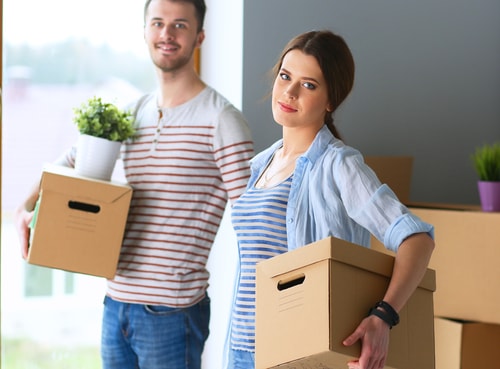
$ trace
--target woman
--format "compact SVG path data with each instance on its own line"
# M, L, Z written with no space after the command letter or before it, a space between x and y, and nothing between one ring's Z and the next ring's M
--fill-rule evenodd
M343 343L348 346L361 339L361 354L358 360L348 363L349 368L370 369L383 368L388 354L390 328L398 323L398 315L424 275L434 247L433 226L423 222L409 211L386 185L382 185L372 170L366 165L360 152L342 142L333 123L333 114L349 94L354 82L354 60L344 39L329 31L312 31L300 35L291 40L284 49L274 70L275 78L272 94L272 108L274 120L282 126L283 138L252 159L252 174L245 193L237 200L232 210L232 220L238 239L240 259L240 271L231 322L229 369L253 369L255 344L255 265L259 261L332 235L369 248L370 233L382 241L387 248L396 252L395 264L392 278L385 295L380 297L380 302Z

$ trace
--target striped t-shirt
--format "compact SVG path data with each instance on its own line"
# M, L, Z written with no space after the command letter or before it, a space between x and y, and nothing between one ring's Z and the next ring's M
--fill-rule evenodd
M232 315L231 330L231 348L246 351L255 351L255 322L256 264L263 259L267 259L287 251L286 220L286 210L292 179L290 177L279 185L265 189L251 188L236 201L232 210L232 221L238 241L240 258L240 269L239 278Z
M133 189L133 193L117 270L115 277L108 281L107 294L114 299L125 302L176 307L188 307L204 298L208 285L209 273L205 267L228 200L235 201L244 191L250 175L249 161L253 156L253 144L248 126L241 113L212 88L206 87L200 94L184 104L171 108L157 108L157 94L148 95L137 111L138 137L132 141L125 143L122 148L122 157L126 179Z

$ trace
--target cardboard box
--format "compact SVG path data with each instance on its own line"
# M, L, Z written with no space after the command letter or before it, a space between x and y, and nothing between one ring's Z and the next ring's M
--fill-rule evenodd
M437 369L472 369L485 368L500 369L500 363L498 359L498 352L500 341L500 325L474 322L460 321L436 317L435 322L436 362Z
M381 182L387 184L394 192L402 203L407 204L410 200L410 194L412 174L413 164L413 157L407 156L366 156L365 159L366 164L372 168Z
M73 169L51 165L45 167L42 174L40 196L37 208L35 225L32 231L29 251L27 261L32 264L97 276L112 278L115 274L132 193L131 187L127 185L81 177L76 174Z
M500 324L500 289L498 285L500 281L500 268L498 264L500 259L500 213L485 212L481 211L480 206L433 204L414 204L410 207L411 211L425 221L434 225L436 246L429 265L437 274L437 289L434 295L434 309L436 315L450 318L488 323ZM381 251L383 247L378 241L372 238L372 247Z
M256 326L256 369L281 368L318 369L322 368L343 369L347 367L347 362L359 357L361 346L359 342L350 347L343 346L342 341L352 333L374 304L382 298L387 288L393 267L394 257L338 239L331 237L261 262L257 265ZM390 350L386 368L423 369L434 369L433 292L435 288L435 272L429 269L415 292L400 314L400 324L391 330Z

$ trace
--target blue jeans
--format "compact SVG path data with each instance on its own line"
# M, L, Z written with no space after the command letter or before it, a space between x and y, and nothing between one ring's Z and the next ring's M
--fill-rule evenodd
M210 300L207 295L202 301L195 305L187 308L172 308L165 306L142 305L119 302L108 297L104 298L104 308L101 343L101 353L103 369L200 369L202 352L209 333L210 305Z
M255 369L255 353L246 351L230 349L229 352L228 366L227 369Z

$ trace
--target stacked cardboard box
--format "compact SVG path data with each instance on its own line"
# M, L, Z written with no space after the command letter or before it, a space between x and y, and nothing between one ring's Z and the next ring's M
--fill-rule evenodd
M429 265L437 271L438 287L435 296L435 314L437 318L436 331L436 362L442 369L474 369L483 367L500 368L495 347L500 347L500 289L497 285L500 281L500 269L497 264L500 259L500 213L489 213L481 211L479 207L459 207L455 206L451 209L441 205L440 207L412 208L414 213L435 226L436 231L436 247ZM453 364L452 358L460 358ZM453 345L450 337L456 338Z
M411 163L400 158L380 157L366 160L382 181L392 187L402 202L408 205L413 213L435 226L436 247L430 262L430 268L436 270L437 278L437 287L434 297L436 352L436 368L441 369L475 369L483 367L500 368L495 352L500 343L500 290L498 286L500 279L500 269L497 264L500 259L500 213L483 212L480 206L441 204L410 203L409 199L411 168ZM377 239L372 238L372 248L392 255Z
M382 298L387 288L392 272L394 257L331 237L261 262L257 265L256 336L256 369L279 368L287 369L298 368L318 369L323 368L346 368L348 361L358 358L360 353L360 343L350 347L343 346L342 341L351 334L373 305ZM401 322L391 332L391 344L386 368L413 369L434 369L433 292L435 288L435 272L429 269L404 309L400 312Z
M500 213L490 213L465 208L453 209L412 207L412 211L424 220L435 226L436 247L429 265L438 272L438 290L435 296L435 315L444 317L489 323L500 324L500 288L497 288L500 281L500 268L497 264L500 260Z
M449 319L443 318L435 318L435 325L436 357L436 368L441 369L467 369L490 368L500 368L497 353L500 343L500 325Z
M500 269L497 264L500 259L500 213L483 212L479 206L412 203L409 209L419 217L435 226L435 235L436 247L429 265L437 272L437 288L434 297L434 310L436 318L436 360L437 368L454 369L475 369L481 367L500 367L497 363L496 350L489 350L487 342L495 336L495 348L500 341L500 290L498 286L500 279ZM372 247L380 251L387 252L378 240L372 239ZM489 365L479 365L483 362Z
M102 277L111 278L115 274L132 193L131 186L118 183L91 179L77 175L73 169L48 164L43 170L39 200L36 210L36 220L32 231L28 257L27 261L32 264Z

